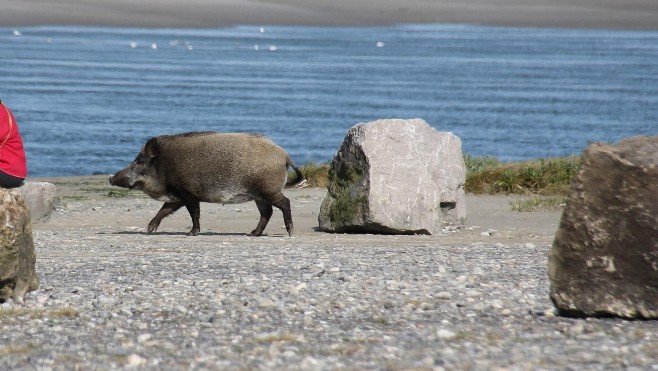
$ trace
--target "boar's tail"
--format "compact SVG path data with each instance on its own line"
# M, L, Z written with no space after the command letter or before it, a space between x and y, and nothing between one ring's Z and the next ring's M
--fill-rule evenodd
M294 170L296 177L292 180L290 180L286 183L285 188L290 189L295 188L299 188L303 187L306 183L307 182L303 175L301 171L292 161L288 156L286 159L286 167L290 166Z

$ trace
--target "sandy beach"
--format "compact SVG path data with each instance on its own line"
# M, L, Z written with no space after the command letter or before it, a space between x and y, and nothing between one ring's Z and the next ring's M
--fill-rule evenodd
M36 178L33 181L46 181L57 185L60 213L56 213L49 222L34 228L55 230L80 227L111 226L121 229L135 229L141 232L163 203L151 199L139 191L132 191L110 186L107 175ZM559 223L560 211L525 212L512 212L511 202L525 197L523 196L477 195L467 194L467 204L468 219L465 228L458 233L450 233L440 236L441 243L460 244L479 242L497 243L502 242L514 243L531 242L550 244ZM202 204L202 233L248 234L255 226L260 216L254 202L232 205ZM331 238L331 234L317 232L318 222L317 217L321 203L327 191L319 187L285 191L292 202L296 237ZM163 221L160 232L183 234L189 229L190 217L184 209ZM276 210L266 232L281 237L286 235L280 211ZM134 204L133 211L126 210L126 204ZM372 236L375 241L380 237ZM72 214L66 210L75 210Z
M326 190L310 188L286 191L292 205L295 237L287 237L280 212L276 210L262 238L246 236L259 218L254 203L231 205L202 204L200 236L187 237L191 219L184 210L164 220L156 234L146 235L145 227L162 203L108 185L106 176L47 178L57 186L60 200L49 222L33 225L37 272L42 286L21 300L0 304L0 369L105 370L111 369L308 370L360 369L425 370L493 369L656 369L658 356L658 322L567 318L554 311L548 295L547 257L561 212L511 212L508 196L466 196L468 217L465 228L431 236L405 236L329 234L317 231L317 213Z
M379 25L402 23L456 23L532 27L597 28L608 29L658 29L658 4L653 0L467 0L462 1L444 0L341 0L333 1L311 0L273 0L251 1L225 0L195 0L183 2L172 0L135 1L63 0L55 2L43 0L26 1L20 0L1 0L0 5L0 27L14 27L38 25L67 25L193 28L198 27L220 27L238 24L356 26Z

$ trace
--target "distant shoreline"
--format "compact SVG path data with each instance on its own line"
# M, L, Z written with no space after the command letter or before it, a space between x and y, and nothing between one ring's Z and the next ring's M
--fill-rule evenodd
M596 29L658 30L658 6L654 0L636 0L629 4L591 0L581 0L576 3L570 0L437 0L430 2L423 0L337 0L329 2L322 0L264 0L258 1L218 0L195 0L193 4L171 0L152 0L148 2L137 2L125 0L106 2L86 0L61 0L56 3L45 0L24 1L20 0L0 0L0 27L20 27L50 25L62 25L161 28L217 28L243 24L268 25L347 26L367 26L417 23L424 24L431 23L529 27Z

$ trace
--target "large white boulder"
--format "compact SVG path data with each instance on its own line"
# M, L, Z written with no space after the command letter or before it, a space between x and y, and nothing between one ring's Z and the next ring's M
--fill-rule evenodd
M437 234L442 232L447 224L463 226L466 216L464 191L465 167L461 150L461 140L450 132L438 132L421 119L404 120L398 119L386 119L356 125L349 130L341 147L333 159L329 173L330 181L327 195L322 204L319 216L320 230L331 232L347 232L413 234Z

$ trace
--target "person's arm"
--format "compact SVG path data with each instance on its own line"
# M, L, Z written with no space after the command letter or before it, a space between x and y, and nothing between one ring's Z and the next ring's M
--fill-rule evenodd
M4 145L8 138L10 134L11 129L14 124L13 122L13 118L9 110L0 102L0 148Z

